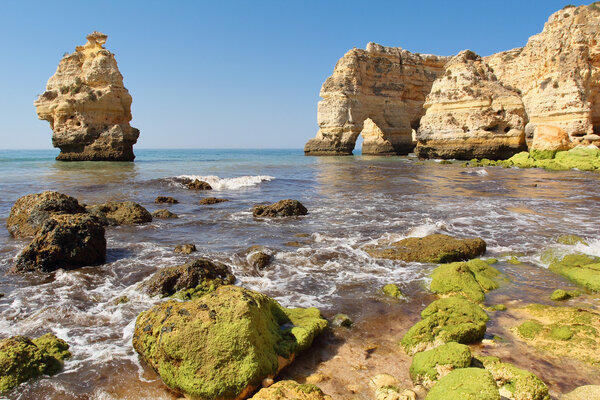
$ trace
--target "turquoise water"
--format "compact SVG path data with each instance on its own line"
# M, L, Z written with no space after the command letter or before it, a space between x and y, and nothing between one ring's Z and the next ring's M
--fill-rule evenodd
M137 150L135 163L55 162L56 151L0 151L0 224L4 226L12 204L22 195L51 189L74 196L87 205L113 200L132 200L152 211L164 207L180 216L174 220L157 220L145 225L107 228L108 251L106 265L56 273L49 276L5 274L28 241L11 239L5 229L0 229L0 294L0 338L18 334L37 336L50 330L70 343L74 356L60 375L27 383L9 394L8 398L31 399L123 398L126 389L128 398L172 398L153 373L141 364L130 346L135 316L161 299L151 299L136 289L138 284L160 268L185 262L190 257L173 253L176 244L191 242L199 248L196 254L227 263L242 285L271 295L287 306L319 306L328 317L338 312L349 313L356 321L373 316L381 299L379 289L384 283L396 282L408 296L405 310L420 311L429 273L436 265L373 259L361 249L366 245L440 232L462 237L480 236L489 244L486 256L500 258L499 267L512 282L491 296L544 302L555 287L570 288L569 282L548 272L538 255L547 247L561 247L553 242L559 234L577 234L589 240L585 252L600 255L600 235L596 218L600 213L599 174L587 172L462 167L459 163L444 166L432 161L421 163L413 157L304 157L302 150ZM306 217L277 220L260 220L252 217L252 205L288 198L299 199L310 210ZM266 246L274 255L274 262L263 271L252 269L246 259L246 249L253 245ZM552 371L540 370L560 390L590 381L586 374L574 379L554 376ZM215 188L207 193L188 190L177 179L184 176L202 178ZM231 201L210 206L200 206L197 200L207 196L224 197ZM157 195L173 196L181 202L174 205L154 205ZM508 254L518 254L528 267L507 264ZM132 301L117 305L114 300L125 295Z

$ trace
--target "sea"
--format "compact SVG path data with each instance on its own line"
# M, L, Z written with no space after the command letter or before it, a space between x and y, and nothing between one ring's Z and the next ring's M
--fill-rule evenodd
M336 157L305 157L301 149L277 150L159 150L137 149L135 162L55 162L56 150L0 150L0 294L0 339L15 335L37 337L49 331L68 342L73 356L58 375L31 380L4 395L10 399L100 399L139 398L172 399L177 397L165 389L157 375L141 362L130 344L137 315L163 299L150 297L139 290L137 285L161 268L182 264L197 256L225 262L237 278L236 284L267 294L288 307L318 307L327 318L344 312L357 322L387 317L377 305L382 301L381 286L395 282L407 296L399 308L417 314L426 304L423 300L434 264L412 263L372 258L363 247L441 232L458 237L481 237L487 242L486 258L499 258L497 266L509 281L487 300L550 302L548 297L555 288L573 288L568 281L550 272L539 257L548 247L571 252L574 247L556 244L558 235L573 234L583 237L589 245L576 244L575 249L600 257L600 176L594 172L488 167L467 168L460 162L448 164L433 160L422 162L412 155L393 157L352 156ZM136 201L151 211L164 207L180 216L176 219L156 219L146 225L107 227L107 261L103 265L47 274L16 275L7 273L29 240L11 238L4 227L12 205L21 196L48 190L68 194L89 205L110 201ZM310 211L307 216L275 219L257 219L252 216L253 205L272 203L282 199L297 199ZM247 248L264 245L274 256L272 264L259 271L247 262ZM210 191L190 191L180 181L184 177L202 179L214 188ZM188 256L173 252L175 245L193 242L199 251ZM556 391L573 387L569 378L552 377ZM180 203L171 205L153 203L158 195L174 196ZM209 196L229 199L224 204L200 205L199 200ZM598 308L598 298L588 297L589 306ZM507 262L514 255L522 264ZM124 304L117 301L124 295L130 300ZM596 375L576 382L584 385Z

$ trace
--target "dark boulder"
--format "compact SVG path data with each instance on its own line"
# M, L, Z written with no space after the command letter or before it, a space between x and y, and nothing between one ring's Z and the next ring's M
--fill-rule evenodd
M290 199L285 199L287 200L282 200L270 205L255 205L253 208L253 217L278 217L299 216L308 214L308 211L299 201Z

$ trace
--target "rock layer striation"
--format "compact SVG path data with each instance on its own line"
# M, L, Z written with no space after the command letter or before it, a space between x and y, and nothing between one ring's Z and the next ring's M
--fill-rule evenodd
M139 130L130 126L132 97L123 84L123 78L117 66L114 54L103 47L108 36L97 31L87 36L87 44L76 47L75 52L65 55L59 64L56 72L48 81L45 92L34 102L39 119L48 121L53 132L52 144L62 150L56 160L75 161L134 161L133 146L139 137Z

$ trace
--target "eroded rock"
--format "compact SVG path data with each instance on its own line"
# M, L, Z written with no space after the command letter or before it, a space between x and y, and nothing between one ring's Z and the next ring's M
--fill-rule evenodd
M170 301L157 305L138 316L133 337L133 346L145 362L155 369L167 386L176 392L195 398L239 399L248 397L267 378L274 378L279 371L293 360L295 355L309 347L314 339L327 325L317 309L286 309L267 296L237 286L221 286L215 292L194 300L184 302Z
M74 53L65 55L59 64L56 73L49 79L45 91L34 103L39 118L48 121L53 132L52 140L53 146L62 149L56 160L74 161L134 161L133 146L139 137L139 130L130 126L132 97L123 84L123 78L118 68L114 55L103 47L108 36L96 31L87 36L87 43L83 46L78 46Z
M255 205L253 208L253 217L281 217L298 216L307 215L308 211L299 201L290 199L282 200L270 205Z

